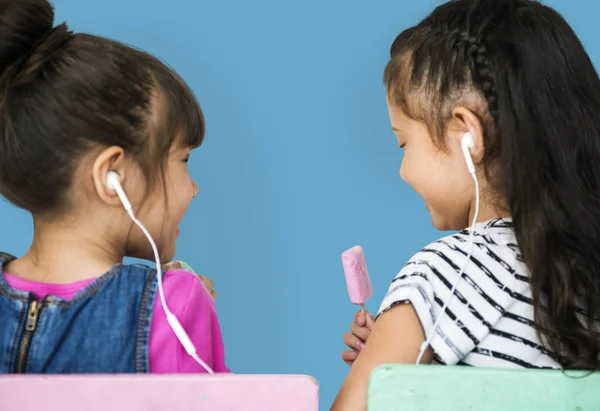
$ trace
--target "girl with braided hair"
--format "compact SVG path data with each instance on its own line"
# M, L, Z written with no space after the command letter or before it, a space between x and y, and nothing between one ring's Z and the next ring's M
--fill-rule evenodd
M425 200L435 228L458 232L428 245L413 256L394 279L382 304L376 321L358 314L344 340L351 349L342 356L352 367L332 410L366 410L368 377L374 368L385 363L432 363L486 367L598 369L600 346L600 78L576 34L556 11L533 0L453 0L438 7L419 24L402 32L393 43L384 76L390 121L399 145L404 151L400 175ZM476 171L470 175L462 144L466 132L473 137L469 153Z

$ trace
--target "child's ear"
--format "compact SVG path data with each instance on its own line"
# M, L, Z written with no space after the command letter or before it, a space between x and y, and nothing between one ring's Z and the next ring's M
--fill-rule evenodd
M483 159L485 151L484 140L484 128L479 118L475 113L463 106L456 106L452 112L452 125L453 135L460 140L465 133L469 132L473 135L474 145L470 150L471 156L475 165L479 164ZM460 147L460 141L458 141L458 147Z
M103 150L96 158L92 167L92 177L96 193L100 198L104 202L111 205L122 205L115 191L108 188L106 184L108 172L115 171L119 175L121 185L124 185L126 177L124 163L125 153L122 147L112 146Z

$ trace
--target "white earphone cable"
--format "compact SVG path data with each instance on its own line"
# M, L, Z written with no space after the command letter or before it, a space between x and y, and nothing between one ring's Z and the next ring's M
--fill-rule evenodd
M107 176L107 188L115 190L123 206L132 220L142 231L148 240L152 248L154 254L156 266L159 297L168 322L176 336L187 352L194 360L210 374L214 374L214 372L197 354L196 348L183 327L177 318L169 309L165 298L162 280L162 271L160 257L157 247L149 232L140 220L136 217L131 204L120 183L119 175L115 171L110 171Z
M479 185L475 171L470 172L475 184L475 210L470 228L469 241L470 245L469 250L463 265L450 291L450 295L446 300L428 336L421 346L416 362L417 366L420 363L425 352L430 345L432 340L436 334L441 321L445 316L445 312L449 304L453 297L458 285L461 280L465 270L471 259L474 247L474 232L478 217L480 204L479 193Z
M169 309L166 302L162 281L162 273L160 257L157 247L146 227L136 217L132 210L128 209L127 212L133 221L142 231L148 240L153 250L156 264L158 288L160 299L168 321L179 340L191 357L210 374L214 374L214 372L197 354L196 349L193 343L176 317Z
M177 318L169 309L165 297L165 293L162 282L162 270L160 260L160 255L152 237L144 225L135 215L132 210L127 210L127 212L133 221L142 231L150 243L156 262L156 273L158 284L158 293L160 296L160 301L167 316L167 320L175 333L175 334L189 355L203 368L210 374L214 374L214 371L200 358L196 352L196 348L194 344L183 328L183 327Z

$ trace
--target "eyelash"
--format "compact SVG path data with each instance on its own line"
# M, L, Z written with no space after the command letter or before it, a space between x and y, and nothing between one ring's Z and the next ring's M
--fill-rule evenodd
M404 149L405 145L406 144L403 144L399 146L400 149Z
M188 155L184 160L183 159L184 163L188 163L190 159L190 155Z

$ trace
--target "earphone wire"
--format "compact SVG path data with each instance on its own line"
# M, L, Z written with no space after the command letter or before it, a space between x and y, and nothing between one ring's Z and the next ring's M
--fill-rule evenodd
M455 280L449 296L442 307L440 313L433 326L429 335L420 347L420 350L415 364L419 365L425 352L436 334L441 321L445 316L445 312L456 291L457 287L461 280L465 270L471 259L474 248L474 233L480 206L479 185L476 174L475 172L470 172L475 184L475 192L476 196L475 201L475 211L473 217L469 235L469 242L470 244L468 253L461 269L456 279Z
M188 345L181 338L178 332L173 329L176 335L190 356L211 375L215 372L197 355L196 350L191 341L178 321L172 312L170 311L166 302L162 281L162 271L159 253L155 243L147 229L135 215L132 210L127 210L128 213L133 222L140 228L148 240L152 248L155 258L157 274L157 278L159 295L162 305L170 324L173 326L172 321L176 321L178 323L181 330L185 335L193 348L193 351L190 350Z
M210 374L214 374L214 372L197 354L197 350L181 324L173 313L169 309L165 297L162 280L162 271L160 257L156 244L149 232L142 222L136 217L130 202L120 183L118 174L112 170L107 177L107 188L115 190L124 208L134 223L139 227L146 237L150 244L154 254L156 266L159 297L168 322L179 341L190 356L204 369Z

